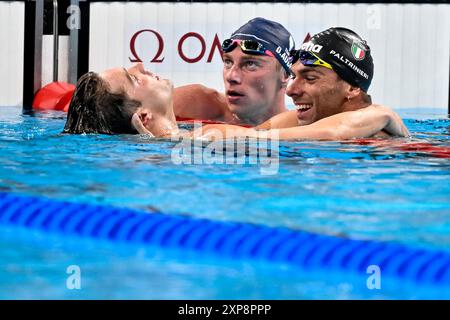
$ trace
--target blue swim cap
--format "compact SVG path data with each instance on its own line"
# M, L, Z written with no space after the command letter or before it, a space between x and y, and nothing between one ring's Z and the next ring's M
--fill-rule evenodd
M290 32L279 23L259 17L257 17L249 21L233 33L230 38L232 39L247 40L255 40L259 42L275 56L285 70L290 74L291 62L290 51L295 48L295 42Z

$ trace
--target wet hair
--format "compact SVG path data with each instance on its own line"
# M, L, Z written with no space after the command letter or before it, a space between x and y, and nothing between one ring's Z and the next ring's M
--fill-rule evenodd
M97 73L92 72L88 72L79 79L70 103L66 122L63 133L77 134L86 133L119 134L133 134L138 133L131 124L131 120L133 113L141 106L140 102L128 98L124 92L120 93L112 93L110 87L107 82L100 77Z

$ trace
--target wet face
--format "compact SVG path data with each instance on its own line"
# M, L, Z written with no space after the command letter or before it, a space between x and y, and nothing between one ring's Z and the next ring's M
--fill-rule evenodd
M297 62L291 68L295 78L291 80L286 92L292 99L297 108L297 115L301 125L306 125L312 123L321 119L344 111L344 104L346 100L346 95L350 86L344 81L342 81L334 71L320 66L310 67Z
M162 79L152 72L145 70L142 63L138 63L129 68L115 68L106 70L98 75L107 82L111 89L112 93L117 93L124 92L128 98L140 102L142 108L149 108L149 112L165 112L172 102L173 83L166 79Z
M263 55L252 55L244 53L238 46L232 52L224 53L223 58L224 66L223 75L226 97L229 103L230 111L234 113L241 119L258 119L262 115L269 114L271 109L275 104L276 99L282 86L281 84L283 72L277 66L278 62L275 58Z

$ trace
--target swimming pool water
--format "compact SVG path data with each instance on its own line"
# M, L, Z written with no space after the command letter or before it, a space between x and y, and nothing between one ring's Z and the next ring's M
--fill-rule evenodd
M42 113L31 116L21 115L19 108L2 107L0 119L0 191L39 196L68 201L127 207L147 211L159 210L168 213L178 213L215 220L247 222L275 227L279 226L319 233L361 239L391 241L422 248L448 250L450 242L449 158L425 148L401 148L407 143L417 142L448 150L450 121L446 119L421 120L405 119L406 124L413 135L413 139L392 139L386 143L366 145L346 142L280 142L278 172L273 175L261 175L261 164L217 164L175 165L170 157L178 141L150 140L140 136L74 135L60 135L65 122L65 114L56 112ZM441 293L412 290L400 287L395 290L370 291L365 286L365 279L355 282L341 275L325 275L299 271L286 266L267 265L244 261L231 261L145 248L118 247L107 243L45 235L25 230L20 232L10 227L0 227L2 231L0 261L2 265L0 298L225 298L274 299L323 298L389 298L446 297ZM85 279L83 289L72 291L65 287L65 268L71 264L80 265Z

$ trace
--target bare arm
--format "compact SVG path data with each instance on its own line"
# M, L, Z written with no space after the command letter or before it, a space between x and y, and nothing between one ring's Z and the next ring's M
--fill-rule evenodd
M409 132L399 116L391 110L383 106L377 105L370 106L359 110L340 113L320 120L310 125L293 128L282 129L279 131L280 139L306 139L329 140L343 140L355 138L360 138L373 137L374 135L386 133L390 136L394 136L405 137L409 136Z
M236 126L226 125L208 125L196 131L194 135L214 139L238 137L253 137L286 140L304 139L313 140L343 140L355 138L362 138L371 137L383 131L393 136L399 136L404 137L409 136L409 132L397 114L385 107L376 105L373 105L360 110L340 113L320 120L309 125L278 129L273 129L266 131L258 131L252 128L248 129Z
M272 129L286 128L293 127L298 125L297 111L295 110L291 110L276 115L271 118L263 123L254 128L257 129L261 129L265 130Z
M398 136L409 135L409 134L400 117L393 111L381 105L377 105L373 104L363 109L352 112L347 112L345 117L341 120L348 120L347 126L358 126L362 124L358 121L366 121L368 118L372 121L372 116L376 118L385 115L389 116L390 121L384 129L389 135ZM261 129L263 130L274 129L289 128L301 125L298 121L296 110L286 111L275 116L256 127L257 130ZM329 117L332 118L338 115L336 115ZM361 118L358 120L358 114Z

